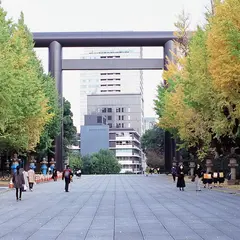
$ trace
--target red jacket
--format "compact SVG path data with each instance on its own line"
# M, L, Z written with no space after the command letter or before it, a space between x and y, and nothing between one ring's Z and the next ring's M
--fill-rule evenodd
M66 169L63 171L62 178L62 179L67 178L71 178L72 175L73 177L73 174L71 170L72 169Z

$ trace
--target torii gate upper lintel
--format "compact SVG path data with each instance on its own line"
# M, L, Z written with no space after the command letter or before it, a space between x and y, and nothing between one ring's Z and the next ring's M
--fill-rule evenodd
M55 79L60 101L60 107L63 108L63 103L62 70L102 70L125 69L129 70L146 69L166 69L166 57L171 58L170 50L173 49L173 42L172 40L176 38L172 32L168 31L139 31L119 32L113 31L115 32L42 32L32 33L36 48L46 47L49 48L49 71ZM164 59L94 59L92 60L76 59L62 60L62 47L164 47ZM59 171L63 170L63 125L61 125L61 133L55 140L55 154L56 166ZM170 134L165 134L165 166L167 170L170 170L175 151L172 149L171 138Z

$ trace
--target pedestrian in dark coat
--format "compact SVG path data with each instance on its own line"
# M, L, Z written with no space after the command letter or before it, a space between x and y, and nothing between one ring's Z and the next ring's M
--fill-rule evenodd
M177 189L178 187L180 191L184 191L184 187L187 185L185 185L184 174L184 166L182 164L178 167L177 174L178 178L177 183Z
M70 165L67 165L65 170L63 171L62 180L66 179L65 180L65 191L68 192L69 192L69 185L72 180L73 174L69 166Z
M53 169L53 173L52 178L55 182L56 180L57 182L58 174L56 169Z
M25 183L24 178L24 176L22 172L20 172L20 169L18 165L16 169L17 170L14 174L13 176L13 180L14 186L16 190L16 198L17 202L19 199L21 202L22 195L22 191Z
M175 166L174 165L171 169L172 176L173 178L174 183L175 182L177 173L177 170Z

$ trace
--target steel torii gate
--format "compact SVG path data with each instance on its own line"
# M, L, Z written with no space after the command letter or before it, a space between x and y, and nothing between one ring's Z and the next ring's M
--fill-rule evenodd
M166 57L171 58L170 50L173 49L172 41L175 37L173 33L168 31L162 32L154 31L136 32L133 31L129 32L45 32L33 33L33 38L35 43L35 47L38 48L47 47L49 50L49 71L55 79L60 101L60 107L63 108L63 102L62 71L65 70L154 70L167 69L166 65L167 61ZM62 59L62 48L65 47L142 47L164 47L164 59ZM167 170L170 170L173 158L175 155L175 142L171 137L170 133L166 132L165 135L165 165ZM61 124L61 133L55 140L55 154L56 166L58 170L63 170L63 124Z

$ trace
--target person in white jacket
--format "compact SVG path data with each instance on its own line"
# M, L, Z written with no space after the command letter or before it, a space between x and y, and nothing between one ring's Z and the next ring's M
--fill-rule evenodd
M31 168L28 172L28 179L30 191L33 191L33 186L35 182L35 173L33 169Z

